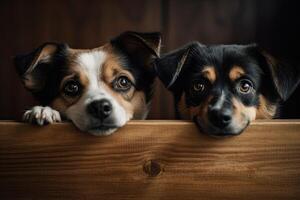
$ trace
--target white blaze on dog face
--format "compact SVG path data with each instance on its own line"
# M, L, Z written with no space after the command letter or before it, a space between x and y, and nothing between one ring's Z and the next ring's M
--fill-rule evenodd
M63 94L54 100L52 106L65 115L80 129L84 131L87 131L95 135L108 135L112 133L118 128L124 125L129 120L133 118L142 119L147 112L148 106L145 99L145 95L143 91L137 91L135 88L135 79L131 72L123 67L127 64L122 62L122 58L118 55L114 54L110 46L104 46L106 47L96 49L89 51L74 51L73 59L70 63L70 74L64 78L61 84L61 90L64 91L64 85L70 81L75 79L81 87L81 93L76 96L68 96ZM106 119L100 119L94 116L89 111L88 107L91 103L95 102L105 100L111 104L111 113ZM120 77L127 78L130 83L129 88L125 91L118 91L115 87L115 83Z
M153 60L159 57L160 50L161 36L159 32L146 33L142 33L127 31L114 38L104 45L98 48L92 49L72 49L66 44L62 44L49 42L41 45L29 53L15 56L14 63L17 71L24 85L42 105L49 106L58 111L63 118L69 118L79 129L90 132L96 135L106 135L111 133L117 128L122 127L130 118L139 119L144 119L148 113L150 101L152 96L152 91L155 74L151 65ZM46 122L53 122L49 118ZM43 112L39 108L37 112ZM31 123L36 120L30 120Z
M77 64L78 70L86 76L89 84L85 86L85 91L80 98L76 103L67 108L66 113L67 117L73 121L81 130L86 131L91 131L92 134L109 134L114 131L114 128L107 130L101 130L96 128L102 125L97 121L100 119L93 118L87 111L87 106L94 101L105 99L111 102L112 106L112 112L108 123L114 122L109 126L114 127L121 127L132 117L127 115L123 107L107 92L103 82L100 78L103 65L107 56L104 51L93 51L80 54L77 59Z

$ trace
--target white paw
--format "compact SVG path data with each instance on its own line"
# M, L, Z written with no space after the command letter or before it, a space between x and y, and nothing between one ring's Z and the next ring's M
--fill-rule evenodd
M50 124L56 122L61 122L61 118L59 112L47 106L45 107L39 106L35 106L28 110L26 111L23 116L23 120L30 123L36 123L41 126L50 123Z

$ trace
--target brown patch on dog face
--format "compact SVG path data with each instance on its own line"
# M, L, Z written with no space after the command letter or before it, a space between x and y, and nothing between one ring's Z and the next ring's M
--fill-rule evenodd
M109 93L124 109L128 115L129 116L133 117L133 119L144 119L147 113L148 109L148 108L145 95L143 91L137 91L133 89L132 87L128 93L130 93L130 97L126 96L129 94L120 93L113 90L112 90L110 86L104 83L103 85L103 89Z
M257 108L257 119L271 119L275 116L277 107L276 105L270 103L264 96L260 95L259 98L259 104Z
M210 96L198 106L194 106L188 107L186 105L186 97L185 93L183 93L178 103L178 109L180 113L181 118L184 119L192 120L196 116L198 120L201 119L202 123L207 124L208 124L208 114L207 116L208 105L210 101L212 98L212 96Z
M84 70L81 69L80 64L76 62L78 56L83 53L88 53L94 51L105 51L105 59L103 63L99 68L100 69L99 76L99 83L100 87L112 96L124 109L128 115L136 119L144 119L148 111L148 107L145 95L143 91L136 91L134 85L136 81L134 77L130 71L126 70L123 66L122 60L119 55L114 52L111 46L108 44L98 48L91 50L80 50L70 49L70 58L68 75L64 77L60 85L60 95L52 102L51 106L64 114L68 108L77 102L86 91L85 91L89 86L90 83L89 78ZM63 94L63 89L64 83L68 81L73 79L78 81L82 87L82 92L80 96L73 97L69 97ZM126 91L116 91L113 86L114 81L121 76L125 76L133 83L130 89Z
M136 91L134 85L136 81L134 77L131 72L123 68L123 64L121 58L115 53L110 45L104 45L103 50L107 52L107 57L103 65L101 73L101 79L104 83L104 89L114 97L118 102L126 111L130 115L135 119L143 119L147 113L148 108L145 95L143 91ZM129 90L125 92L122 92L114 90L112 83L114 80L122 76L127 77L133 84Z
M233 81L237 80L238 79L244 75L245 73L245 71L239 66L233 66L230 71L229 74L229 78Z
M145 93L141 91L135 91L135 92L132 99L131 98L131 103L133 110L133 119L145 119L148 113L149 107L149 105L147 105L146 100Z
M214 67L212 66L208 66L204 67L204 68L201 73L203 77L207 78L211 83L214 83L216 79L216 72Z
M82 69L80 69L80 64L76 62L77 58L81 53L89 52L92 50L71 49L69 47L68 52L68 70L66 74L67 74L62 80L60 84L60 93L58 97L54 99L51 105L53 108L64 114L68 107L69 107L77 102L85 91L89 84L89 79ZM63 93L63 88L66 82L72 80L76 80L81 86L81 90L82 90L80 95L73 97L68 96Z
M123 75L127 77L128 77L131 82L135 83L135 80L132 74L128 71L122 68L122 65L120 60L117 56L113 55L108 55L106 60L103 65L101 74L102 76L102 80L107 83L111 83L116 77Z
M232 118L235 124L238 124L243 125L254 120L255 120L256 116L256 107L252 106L246 106L241 102L234 97L232 98L233 114Z
M117 94L118 97L121 93L121 95L126 101L130 101L133 96L135 90L134 86L135 82L136 82L134 77L131 73L131 72L127 70L122 67L123 65L121 60L119 56L115 54L111 48L111 47L107 46L104 48L107 52L107 57L102 67L101 74L101 80L109 87L105 89L110 89L112 94ZM122 76L127 77L133 84L129 90L125 92L119 92L114 90L113 85L114 80Z
M50 106L54 109L58 111L63 114L65 114L66 111L69 105L69 104L65 99L60 96L61 97L58 97L55 99L54 100L51 104Z
M77 102L80 98L83 93L88 86L89 82L88 78L82 73L80 71L76 73L75 70L74 70L71 75L69 75L63 78L60 85L60 95L55 99L54 100L51 105L53 108L63 113L65 113L66 109ZM70 80L77 80L80 84L82 88L82 91L80 95L73 97L68 96L63 93L63 88L66 82Z

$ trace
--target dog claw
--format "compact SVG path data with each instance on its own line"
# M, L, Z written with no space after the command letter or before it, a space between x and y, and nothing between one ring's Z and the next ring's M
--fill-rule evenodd
M29 110L26 111L23 116L23 121L31 123L35 123L41 126L45 125L49 123L60 122L61 120L59 112L47 106L45 107L39 106L35 106Z

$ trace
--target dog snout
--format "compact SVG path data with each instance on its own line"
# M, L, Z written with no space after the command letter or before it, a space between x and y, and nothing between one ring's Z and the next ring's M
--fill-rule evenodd
M102 120L108 117L112 112L112 105L110 101L106 99L100 99L102 100L97 100L90 103L87 107L88 113L89 113L94 117Z
M210 109L208 113L208 117L210 122L215 126L221 129L225 128L226 127L231 123L232 117L232 112L231 110L226 108L227 109L222 108L224 109Z

